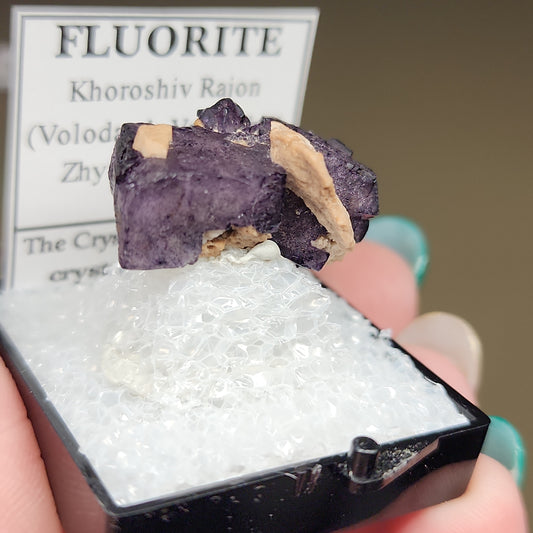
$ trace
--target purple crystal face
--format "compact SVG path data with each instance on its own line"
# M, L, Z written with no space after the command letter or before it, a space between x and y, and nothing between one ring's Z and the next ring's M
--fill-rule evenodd
M272 238L279 246L281 255L298 264L314 270L320 270L328 260L329 254L325 251L314 247L310 243L326 232L309 208L305 205L304 201L287 188L284 195L280 225L276 231L272 233Z
M232 226L240 227L252 226L261 233L269 233L276 229L279 222L286 175L283 169L270 161L268 147L261 145L247 147L229 142L224 135L202 128L172 128L172 140L166 159L145 158L131 146L138 128L137 124L127 124L123 127L115 148L110 169L110 180L115 199L115 208L119 241L119 262L126 269L148 269L184 266L195 262L201 251L203 234L207 231L228 229Z
M197 112L197 116L201 121L204 127L210 130L223 133L233 133L250 126L250 120L245 116L243 109L230 99L224 98L212 106Z
M360 241L364 236L368 228L368 220L379 213L379 203L376 176L372 170L352 158L352 151L339 141L335 139L325 140L312 133L293 127L308 139L316 150L323 154L326 166L332 178L338 196L350 215L356 242Z

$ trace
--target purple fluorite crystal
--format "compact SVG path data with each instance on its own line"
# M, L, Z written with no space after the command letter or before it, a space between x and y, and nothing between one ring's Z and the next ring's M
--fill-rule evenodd
M250 126L250 121L246 116L240 106L228 98L224 98L212 106L198 111L197 116L205 128L218 132L225 133L233 133Z
M233 226L237 227L252 226L260 233L272 232L280 222L281 205L286 176L282 168L271 162L267 146L259 145L247 147L227 141L225 135L201 128L172 128L172 140L166 159L146 158L131 147L139 124L127 124L122 127L113 155L110 170L110 179L115 201L115 210L119 241L119 262L126 269L147 269L184 266L195 262L201 251L203 233L213 230L226 230Z

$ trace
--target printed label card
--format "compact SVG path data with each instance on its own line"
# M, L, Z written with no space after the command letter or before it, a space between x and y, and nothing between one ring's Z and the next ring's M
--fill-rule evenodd
M49 283L78 282L85 277L100 275L107 266L116 262L117 249L112 200L107 177L108 166L116 136L123 122L169 123L180 126L192 125L198 109L208 107L224 96L234 98L254 121L265 115L276 116L294 124L300 120L319 11L313 8L202 9L79 8L32 6L12 8L12 28L7 163L5 175L3 257L3 285L7 288L36 286Z

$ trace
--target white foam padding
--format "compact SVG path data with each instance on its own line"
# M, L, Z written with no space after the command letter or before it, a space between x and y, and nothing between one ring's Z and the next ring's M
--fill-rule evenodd
M322 287L311 273L276 255L272 261L239 251L224 254L218 259L202 259L194 265L181 269L125 272L117 267L107 276L70 288L6 292L0 299L0 319L117 504L128 505L239 476L347 451L353 437L365 435L382 443L468 423L442 387L428 380L416 369L410 358L391 346L387 335L376 330L366 319L337 296Z

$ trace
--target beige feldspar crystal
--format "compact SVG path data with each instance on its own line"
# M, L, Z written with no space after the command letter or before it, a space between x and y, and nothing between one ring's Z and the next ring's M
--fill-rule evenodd
M137 130L132 147L141 153L144 158L155 158L166 159L172 138L172 126L165 124L151 125L153 124L141 124Z
M253 226L247 226L243 227L234 227L218 236L205 242L202 247L201 257L217 257L226 247L241 248L250 248L268 239L271 235L258 232Z
M313 246L327 251L330 255L329 260L336 260L340 259L355 246L354 234L348 212L338 197L331 177L326 167L323 155L317 151L305 137L279 122L272 121L270 134L271 146L271 160L287 170L287 187L304 201L321 225L325 227L328 233L312 242Z

